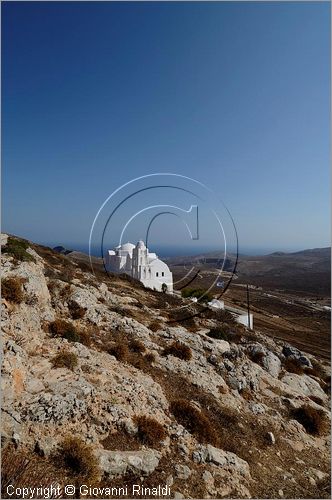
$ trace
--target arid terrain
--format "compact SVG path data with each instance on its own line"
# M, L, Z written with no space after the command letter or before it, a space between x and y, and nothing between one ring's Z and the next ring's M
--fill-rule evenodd
M2 498L13 498L12 487L21 499L20 488L56 485L60 491L51 498L87 498L81 490L82 483L96 489L93 498L132 498L132 484L147 488L142 498L158 498L152 489L160 485L169 487L168 498L330 498L330 366L327 341L321 342L315 322L321 322L321 332L328 326L322 294L315 305L285 303L302 297L289 291L249 289L255 316L255 329L250 331L240 325L226 311L212 311L189 299L150 290L127 276L106 275L96 258L93 274L84 255L76 253L63 255L53 250L13 236L2 235L2 329L3 333L2 410ZM233 304L245 305L246 291L239 275L223 297ZM65 484L75 485L75 496L65 494ZM107 491L124 485L128 486L128 494ZM312 318L301 323L302 311L313 311ZM44 497L36 492L33 498Z
M216 297L220 295L225 302L247 309L247 298L246 285L249 284L249 299L250 309L254 314L254 325L263 332L275 338L288 341L299 348L329 360L331 352L330 331L330 308L331 304L330 289L330 247L286 254L279 252L264 256L240 256L233 276L232 272L235 266L235 257L231 254L224 268L229 272L222 273L218 280L223 280L226 285L232 277L232 279L225 293L219 288L213 285L211 291ZM219 275L221 262L216 253L191 257L172 258L167 261L171 267L176 280L180 280L177 288L182 288L185 282L180 279L192 268L191 276L199 275L190 283L190 287L209 288Z

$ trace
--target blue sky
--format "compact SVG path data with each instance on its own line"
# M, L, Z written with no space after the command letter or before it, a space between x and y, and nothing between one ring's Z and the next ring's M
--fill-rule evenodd
M156 172L172 172L194 178L217 191L235 219L241 251L296 250L330 245L330 174L329 170L330 104L330 4L317 2L185 3L6 2L2 4L3 214L3 230L43 243L83 247L87 245L91 224L100 205L116 188L135 177ZM155 232L155 242L162 246L183 246L185 241L172 218L163 217L163 222ZM215 245L211 234L204 247L213 249Z

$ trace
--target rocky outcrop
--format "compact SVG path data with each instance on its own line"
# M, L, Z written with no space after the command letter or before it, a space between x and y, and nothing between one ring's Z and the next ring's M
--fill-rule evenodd
M284 346L260 335L255 342L246 338L246 331L239 343L209 338L206 334L219 321L211 319L197 319L194 332L179 324L167 324L170 306L164 308L159 305L164 297L120 278L105 282L77 266L62 255L51 254L36 246L27 249L34 261L21 261L8 254L3 254L3 278L14 277L20 279L24 299L17 303L3 298L2 442L30 452L44 460L51 460L52 454L66 436L79 436L93 448L105 480L121 477L145 478L151 475L170 485L173 498L193 498L197 494L207 498L249 498L262 492L271 479L286 491L309 494L311 486L317 489L322 479L312 472L310 484L302 471L315 469L314 456L318 453L322 464L328 463L329 453L325 435L310 435L300 423L293 418L292 410L305 404L320 408L328 415L329 397L319 376L289 374L283 370L281 361L288 357L296 358L303 366L312 367L312 359L290 346ZM59 319L66 321L78 332L88 332L89 338L86 344L49 333L49 323ZM139 416L149 417L162 426L165 436L147 442L137 422ZM174 401L189 402L197 421L187 421L184 415L172 414ZM184 344L190 351L189 358L164 353L165 348L174 342ZM77 361L72 367L55 367L54 358L65 351ZM289 490L283 478L291 467L294 479ZM73 302L80 308L81 316L74 319L70 307ZM122 445L114 449L107 444L110 436L117 436L114 442ZM109 347L123 344L122 357ZM300 450L307 450L302 463L298 462ZM1 241L6 246L8 239L3 234ZM134 339L137 347L130 345Z

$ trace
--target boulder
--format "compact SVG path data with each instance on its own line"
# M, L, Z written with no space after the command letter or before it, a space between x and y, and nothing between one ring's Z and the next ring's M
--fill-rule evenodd
M102 472L108 477L122 476L129 472L132 472L137 475L144 476L150 475L156 468L158 466L161 454L157 450L148 449L150 450L128 451L119 451L99 450L97 454Z
M310 368L312 368L312 366L311 362L308 357L307 357L298 349L294 347L289 345L285 345L282 350L282 354L287 358L292 358L297 360L301 365L306 366Z
M226 468L230 468L234 472L236 472L245 477L250 477L250 471L249 466L247 462L240 458L235 454L231 452L227 452L223 450L216 448L211 445L203 446L201 444L193 454L193 460L197 463L202 463L213 464L220 467Z
M322 389L318 382L307 375L299 375L291 373L288 373L282 377L281 381L291 387L295 391L302 395L309 396L314 396L319 398L325 401L327 397L325 393Z

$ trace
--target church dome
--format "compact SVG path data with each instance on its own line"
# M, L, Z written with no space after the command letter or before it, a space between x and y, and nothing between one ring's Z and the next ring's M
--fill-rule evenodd
M141 240L139 240L139 241L136 246L137 246L137 248L145 249L146 247L143 241Z
M129 242L124 244L119 247L120 250L125 251L131 253L132 253L132 252L135 247L135 245L131 243L130 244Z

